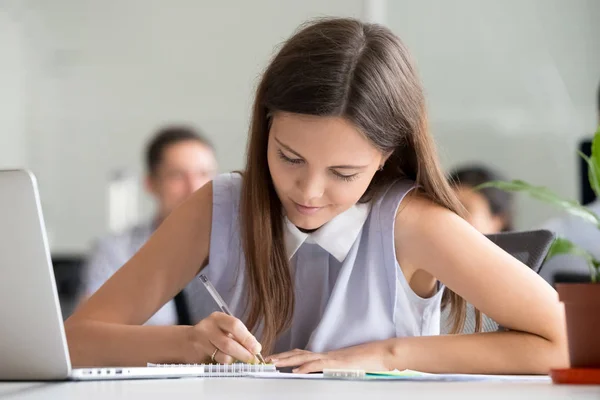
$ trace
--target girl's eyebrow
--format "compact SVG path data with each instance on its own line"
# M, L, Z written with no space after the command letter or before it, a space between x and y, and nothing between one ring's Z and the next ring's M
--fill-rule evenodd
M367 165L335 165L337 166L332 166L328 168L335 169L363 169L369 166Z
M335 169L363 169L369 166L367 165L334 165L336 166L331 166L328 168ZM279 139L275 138L273 139L282 147L286 150L292 153L296 156L300 158L304 159L304 157L294 150L280 141Z
M282 147L288 151L292 153L298 157L304 159L304 157L302 156L297 152L292 149L288 146L282 143L279 139L275 138L274 138L277 143Z

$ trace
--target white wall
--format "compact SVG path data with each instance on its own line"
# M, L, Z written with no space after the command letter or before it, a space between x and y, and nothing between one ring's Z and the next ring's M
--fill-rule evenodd
M600 76L600 0L389 0L387 23L405 42L417 60L426 91L430 109L431 127L439 145L444 165L449 168L463 162L482 161L502 171L510 178L521 178L536 184L548 186L561 194L575 199L579 198L579 183L576 154L578 139L593 134L597 120L595 100ZM556 211L519 195L518 200L519 217L516 225L523 228L538 224Z
M419 64L430 105L432 128L447 168L463 161L482 159L510 175L550 186L566 196L577 197L575 141L594 130L594 95L600 73L600 2L593 0L387 0L338 0L280 1L120 0L0 0L0 164L28 165L38 175L46 220L54 251L81 251L106 230L105 186L110 170L122 166L141 172L141 149L152 130L167 121L188 121L202 128L215 142L222 171L241 168L253 88L275 45L288 37L301 21L316 15L369 16L382 19L407 42ZM522 200L519 227L536 224L553 211Z
M160 124L171 121L188 121L203 129L215 143L222 172L242 168L249 113L253 89L275 46L288 37L299 24L310 17L326 15L361 16L362 0L261 1L125 0L98 1L64 0L31 0L22 2L23 24L28 33L27 51L33 62L27 132L29 138L30 166L38 176L46 221L54 251L79 251L88 248L91 239L106 231L105 183L112 168L124 166L141 172L141 150L150 133Z
M26 64L23 53L24 47L22 31L15 14L7 7L2 7L0 2L0 139L0 168L14 168L26 163L27 146L25 134L25 74Z

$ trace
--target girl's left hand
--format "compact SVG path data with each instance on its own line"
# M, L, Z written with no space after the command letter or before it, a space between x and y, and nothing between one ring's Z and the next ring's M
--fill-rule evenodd
M267 362L272 362L277 367L294 367L293 373L302 373L321 372L325 369L356 368L363 369L367 371L387 371L397 367L392 367L392 343L389 341L378 341L329 352L321 353L315 353L305 350L297 349L273 355L267 358Z

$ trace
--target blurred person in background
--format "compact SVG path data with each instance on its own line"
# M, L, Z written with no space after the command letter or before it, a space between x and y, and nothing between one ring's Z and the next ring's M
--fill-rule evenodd
M471 165L457 168L451 172L448 179L451 185L455 191L460 202L467 211L465 218L472 226L484 234L491 234L513 230L513 221L514 217L513 204L513 194L494 188L484 188L480 190L473 190L477 186L490 181L503 179L500 175L488 168L480 165Z
M98 241L84 266L81 293L86 298L90 296L101 286L124 264L129 260L148 239L161 222L170 214L173 209L215 176L217 169L217 164L213 146L203 135L191 127L174 125L161 128L147 144L145 155L146 176L145 181L146 190L156 201L156 212L151 219L134 226L122 233L110 235ZM146 322L150 325L163 325L186 324L189 317L184 296L181 292L174 300L166 304Z

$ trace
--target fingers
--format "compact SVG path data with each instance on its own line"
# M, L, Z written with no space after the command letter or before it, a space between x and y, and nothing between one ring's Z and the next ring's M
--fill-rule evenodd
M217 352L216 352L214 357L214 361L220 364L231 364L236 360L231 356L230 356L223 352L217 349Z
M272 362L278 367L297 367L293 369L293 373L303 373L322 372L324 368L336 368L334 367L340 363L334 360L328 359L324 353L315 353L304 350L296 349L294 350L274 355L268 358Z
M220 335L216 335L211 339L211 343L219 350L215 356L215 360L221 363L232 363L235 359L247 363L254 363L255 356L233 338L223 333ZM228 362L220 361L226 357L230 359Z
M256 362L255 354L261 351L261 346L255 338L248 330L242 322L236 318L220 312L216 312L198 323L194 328L195 334L192 336L195 347L205 360L213 361L225 364L229 364L237 360L247 363L252 363ZM219 350L214 354L215 349Z
M335 360L322 359L318 359L304 364L293 370L294 373L303 374L311 373L316 372L323 372L324 369L333 368L339 368L338 364Z
M302 350L293 350L293 351L282 353L269 357L270 362L272 362L278 367L294 367L301 366L307 363L321 359L323 355L319 353L313 353L308 351Z
M236 318L220 312L214 312L209 318L214 319L219 328L225 332L232 335L233 339L246 349L253 356L259 353L262 349L261 345L240 320Z

